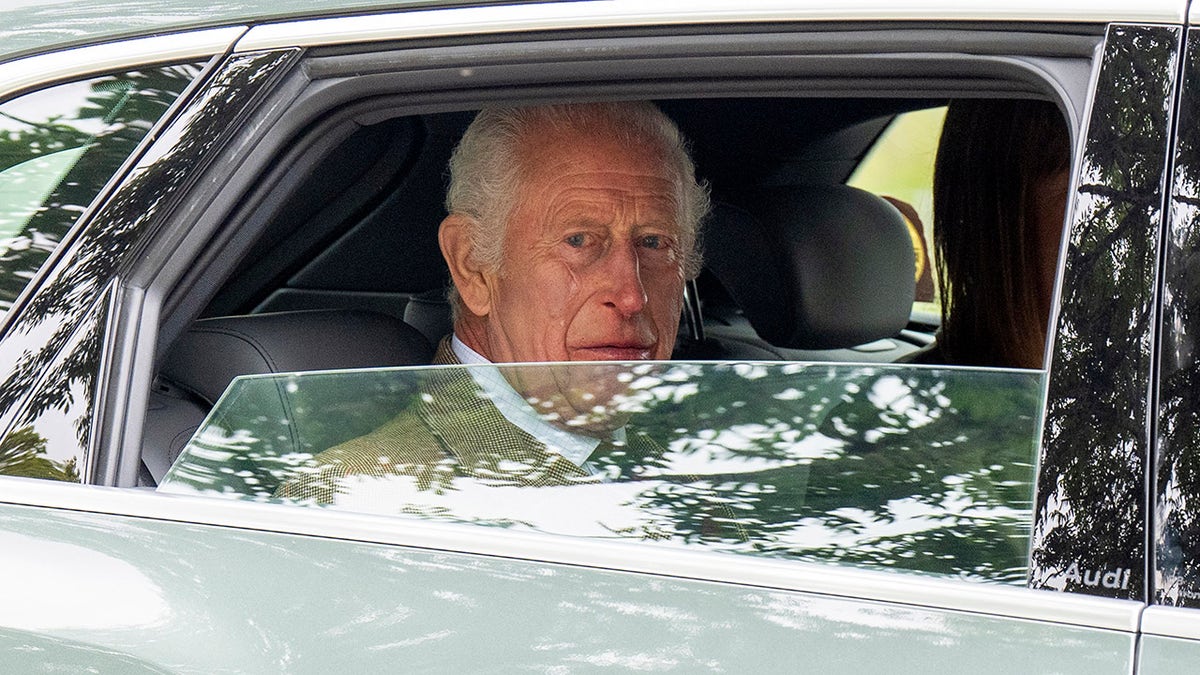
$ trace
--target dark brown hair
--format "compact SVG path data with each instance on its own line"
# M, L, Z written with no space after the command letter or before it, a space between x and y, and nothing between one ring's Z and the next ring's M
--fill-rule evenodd
M1026 100L956 100L949 105L936 158L934 181L934 237L939 277L942 319L941 350L948 363L1041 368L1048 318L1038 276L1041 256L1057 254L1038 250L1039 238L1030 212L1033 186L1070 166L1070 139L1062 114L1053 102Z

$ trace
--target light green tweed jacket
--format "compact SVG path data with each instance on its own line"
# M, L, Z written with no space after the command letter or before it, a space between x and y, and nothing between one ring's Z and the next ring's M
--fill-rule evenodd
M483 397L474 379L463 369L446 369L433 374L423 395L411 406L378 429L328 449L315 457L317 468L286 481L275 493L279 497L334 503L346 478L356 477L414 476L420 490L439 490L456 477L471 477L493 485L541 487L596 480L557 452L549 451L544 443L508 421L489 399ZM624 463L653 462L665 452L658 443L630 428L620 454ZM444 365L458 364L448 337L440 342L433 363Z

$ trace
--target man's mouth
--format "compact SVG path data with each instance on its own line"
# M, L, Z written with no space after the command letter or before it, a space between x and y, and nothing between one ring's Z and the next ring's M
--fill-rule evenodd
M574 360L586 360L635 361L652 359L654 355L654 344L638 343L614 343L612 344L601 344L582 347L575 350Z

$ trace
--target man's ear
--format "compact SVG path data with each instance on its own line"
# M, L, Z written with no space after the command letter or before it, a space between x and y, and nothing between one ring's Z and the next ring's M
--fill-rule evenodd
M470 234L472 222L469 217L457 214L449 214L442 222L439 229L439 244L450 271L453 282L466 308L472 313L479 316L487 316L490 312L490 295L484 270L474 259Z

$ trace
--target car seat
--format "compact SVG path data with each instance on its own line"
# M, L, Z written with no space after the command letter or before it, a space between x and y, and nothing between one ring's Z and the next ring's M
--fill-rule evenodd
M173 345L163 360L150 397L143 441L141 485L157 485L231 381L239 375L427 364L432 359L433 347L419 331L395 317L362 310L310 310L202 319L194 323Z
M793 360L896 361L921 347L896 338L908 323L914 296L915 258L908 229L899 210L881 198L850 186L830 185L775 187L744 192L729 200L716 202L704 229L705 267L733 301L733 307L704 306L706 344L698 348L708 358L769 358Z

